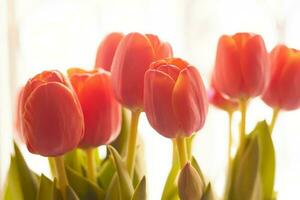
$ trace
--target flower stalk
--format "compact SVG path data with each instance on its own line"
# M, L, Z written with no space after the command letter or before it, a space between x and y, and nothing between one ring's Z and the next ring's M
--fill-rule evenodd
M85 150L87 157L87 173L89 180L90 180L95 183L96 183L97 179L97 170L95 161L94 154L93 155L94 150L93 148L89 148Z
M54 158L55 162L56 169L56 173L59 187L62 193L63 197L64 200L68 199L67 198L66 191L67 186L69 185L66 173L65 171L64 160L63 156L59 156Z

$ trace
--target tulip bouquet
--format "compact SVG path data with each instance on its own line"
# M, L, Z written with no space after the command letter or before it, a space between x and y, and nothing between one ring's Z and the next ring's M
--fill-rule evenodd
M171 45L150 34L130 33L126 35L119 33L111 33L101 43L98 49L94 69L69 68L65 74L55 70L42 72L29 79L20 92L16 117L17 139L27 146L28 151L48 158L52 177L36 174L27 165L16 143L2 196L4 200L69 200L73 199L90 200L147 200L146 185L147 181L143 159L143 142L138 133L138 126L140 115L144 111L151 126L161 135L173 141L173 159L161 198L163 200L206 200L223 199L227 200L276 199L274 188L275 166L275 153L272 138L272 132L278 115L281 110L292 110L300 107L300 69L300 52L282 45L277 45L269 55L261 36L249 33L238 33L232 36L223 35L219 40L215 64L211 80L210 89L206 90L200 74L196 68L183 59L174 57ZM204 125L207 115L209 102L228 113L229 122L228 145L228 167L224 174L226 181L222 198L214 194L213 187L202 171L192 151L194 136ZM259 122L252 132L246 133L246 123L247 107L253 97L262 96L262 100L275 110L270 125L265 121ZM232 114L240 110L239 147L234 151L232 143ZM105 157L98 156L98 146L106 146L107 152Z

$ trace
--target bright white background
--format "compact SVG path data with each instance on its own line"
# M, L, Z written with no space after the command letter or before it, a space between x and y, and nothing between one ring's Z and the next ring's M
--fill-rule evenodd
M120 31L126 33L133 31L157 33L161 38L170 42L174 49L175 55L183 58L198 67L206 83L208 83L214 60L217 41L221 34L232 34L239 31L247 31L260 33L264 38L269 51L278 42L283 42L295 48L300 48L300 31L299 27L300 13L300 2L296 0L292 1L266 0L247 1L237 0L131 0L124 1L118 0L11 0L0 0L0 183L3 183L8 166L12 143L13 125L12 115L15 107L15 97L19 88L34 74L46 69L58 69L64 71L69 67L77 66L81 67L92 68L97 47L102 38L111 31ZM294 199L299 196L300 174L300 111L281 113L275 130L274 139L276 151L277 164L276 187L279 199ZM226 167L227 121L225 113L210 107L206 125L199 133L195 142L194 152L207 178L212 181L217 193L221 193L224 179L223 175ZM145 141L147 167L149 199L159 199L171 163L171 142L157 134L148 124L143 114L139 128ZM247 128L251 130L256 122L265 118L269 120L271 115L271 110L258 99L251 102ZM40 173L49 174L46 158L29 154L23 145L22 149L31 168ZM239 114L235 116L235 125L238 126Z

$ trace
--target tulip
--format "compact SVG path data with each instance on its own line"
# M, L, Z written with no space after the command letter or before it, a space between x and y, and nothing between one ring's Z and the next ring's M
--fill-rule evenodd
M172 56L172 49L169 44L161 41L157 36L149 34L143 35L139 33L130 33L121 40L115 53L111 68L112 78L112 84L115 97L121 104L131 110L131 122L127 148L126 164L130 175L132 178L136 151L137 129L140 113L144 107L144 74L152 62L158 59Z
M300 107L300 102L300 51L295 49L289 48L284 45L277 45L270 54L270 63L271 77L269 85L264 93L262 98L264 102L268 105L273 108L273 114L272 119L270 125L270 134L272 132L280 110L294 110Z
M261 36L259 35L248 33L238 33L232 36L224 35L219 39L216 58L215 67L213 76L217 90L231 98L240 99L246 99L260 95L264 90L268 81L268 64L267 53L264 42Z
M80 147L84 148L95 147L111 143L118 136L120 132L121 120L121 108L120 104L116 101L113 95L111 84L110 74L102 70L86 71L80 69L74 68L68 69L68 74L73 87L78 97L83 113L84 117L85 129L84 136L80 143Z
M187 137L191 136L194 132L199 130L203 127L206 117L208 108L208 103L204 85L200 75L196 68L190 65L186 62L178 58L174 58L172 59L165 59L152 63L149 70L145 73L145 85L144 98L145 112L152 127L160 134L168 138L175 138L179 136Z
M102 40L102 41L99 46L97 52L95 64L95 68L102 68L108 71L112 70L111 69L111 66L114 55L119 43L124 36L124 33L114 32L109 34Z
M216 107L221 109L223 110L231 113L239 108L238 102L227 97L222 94L213 86L212 85L208 92L208 99L210 103Z
M270 82L262 98L264 102L268 105L273 108L277 108L285 110L293 110L299 108L300 104L300 51L295 49L289 48L284 45L277 45L270 54L270 58L271 78Z
M185 138L190 136L195 132L199 130L203 127L206 118L208 107L206 92L203 82L199 73L196 68L190 65L186 62L178 58L171 58L157 61L151 64L150 69L146 72L145 77L144 103L146 115L151 126L159 133L163 136L176 139L181 166L182 168L188 159L188 156Z
M159 59L172 56L172 51L171 46L167 43L160 41L158 37L154 35L144 35L137 33L130 33L123 38L120 42L117 49L113 60L112 67L112 79L113 89L116 97L121 104L127 107L132 110L143 109L144 79L144 75L146 71L149 67L152 62Z
M28 81L24 88L20 105L20 120L22 135L29 151L43 156L59 156L77 147L83 136L84 126L82 111L78 100L70 84L66 80L60 72L56 71L44 71Z

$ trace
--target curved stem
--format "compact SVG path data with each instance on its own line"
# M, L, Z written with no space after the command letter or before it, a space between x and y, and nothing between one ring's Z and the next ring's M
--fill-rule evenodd
M139 117L141 113L139 109L138 111L132 111L131 116L131 124L129 136L127 150L127 161L126 159L127 167L131 178L132 177L133 177L134 166L135 164L136 150L137 136L137 132Z
M240 132L240 145L239 143L240 147L239 146L241 152L242 151L244 147L246 140L246 120L247 104L247 100L242 99L239 103L241 115Z
M87 175L89 179L90 180L95 183L96 183L97 179L96 175L97 173L96 165L95 160L93 153L94 148L89 148L85 150L87 158Z
M67 200L66 192L66 188L68 185L68 180L66 174L64 165L64 161L63 156L57 156L59 157L54 157L56 169L58 184L63 196L63 199Z
M188 160L186 148L186 142L184 137L180 137L176 138L177 147L180 163L181 168L183 168Z
M273 111L272 119L270 124L269 127L270 134L272 135L272 133L274 129L275 124L277 120L280 110L279 108L274 108Z

